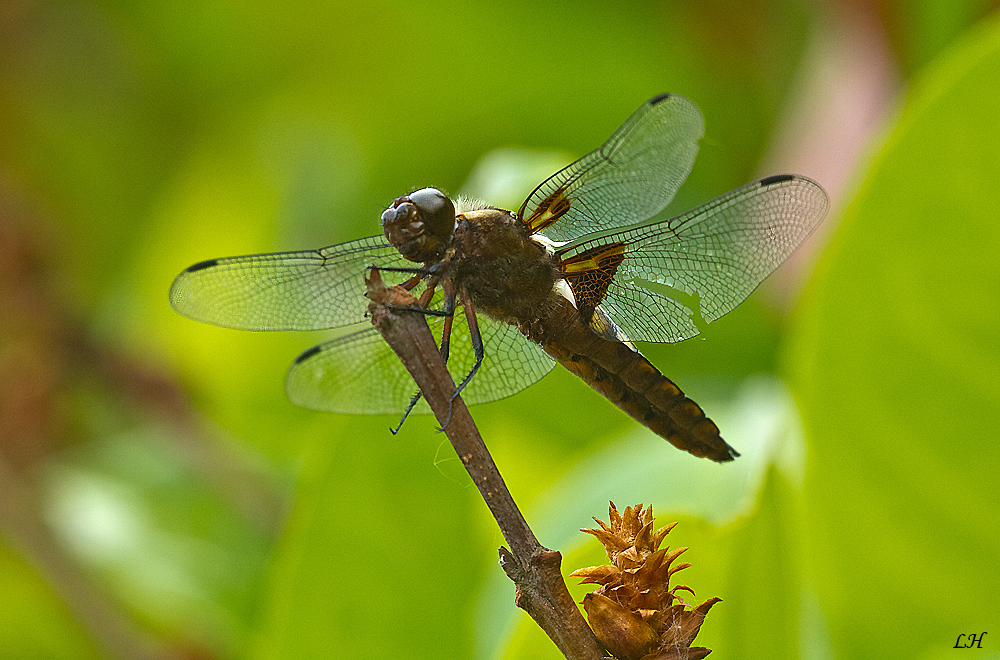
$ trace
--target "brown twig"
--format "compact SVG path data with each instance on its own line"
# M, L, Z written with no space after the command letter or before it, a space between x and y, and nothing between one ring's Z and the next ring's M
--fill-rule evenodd
M494 516L510 548L499 549L501 566L516 586L515 603L529 614L554 642L566 658L573 660L593 660L607 657L602 646L590 629L568 591L560 571L561 556L559 552L545 548L539 543L516 505L461 398L457 396L450 405L455 386L422 313L399 311L418 302L409 292L401 287L387 288L374 268L367 282L372 323L398 356L417 384Z

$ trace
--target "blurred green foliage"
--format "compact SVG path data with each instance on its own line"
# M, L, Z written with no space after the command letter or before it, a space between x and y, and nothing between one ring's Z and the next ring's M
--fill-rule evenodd
M398 437L387 433L395 419L329 415L293 408L281 391L287 363L323 333L252 334L202 326L174 315L165 298L173 275L195 261L216 256L316 247L378 232L377 216L394 196L430 184L454 192L490 186L469 173L506 153L517 169L545 171L598 145L644 100L662 91L680 92L700 105L708 125L698 162L672 208L683 210L752 179L801 86L810 36L867 3L709 0L662 3L391 3L72 2L13 0L0 9L0 537L0 658L194 657L259 659L349 657L480 658L559 657L551 643L513 604L513 588L495 564L500 536L485 506L428 418L412 418ZM565 570L602 562L598 544L574 531L606 513L606 503L652 502L661 522L681 519L669 542L691 547L681 579L703 598L720 596L697 641L724 657L982 657L986 651L950 649L959 633L998 631L996 427L998 399L996 222L1000 30L985 0L872 3L901 68L903 109L888 121L872 162L856 169L857 195L827 222L832 236L794 321L758 295L691 342L642 350L711 413L743 457L724 467L683 455L643 432L572 376L559 370L512 399L473 410L506 480L543 544L563 550ZM525 193L532 177L507 186ZM788 376L794 401L777 376Z
M886 643L886 630L893 631L892 652L900 657L935 656L962 626L990 629L1000 618L998 557L1000 493L993 483L1000 460L995 430L1000 419L1000 343L1000 308L994 303L1000 280L996 256L1000 235L992 202L1000 188L1000 134L997 130L1000 104L1000 23L994 19L965 37L917 78L901 115L857 192L809 290L793 340L792 367L810 444L804 491L810 573L829 623L833 647L839 657L856 657Z

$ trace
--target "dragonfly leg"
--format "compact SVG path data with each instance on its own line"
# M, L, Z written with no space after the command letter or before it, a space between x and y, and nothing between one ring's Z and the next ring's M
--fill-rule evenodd
M435 277L431 277L428 282L425 289L421 295L419 301L420 306L426 309L429 305L433 297L436 288L439 282L439 278Z
M407 267L395 267L383 266L385 267L379 267L379 271L394 272L407 273L419 275L426 277L427 276L433 274L430 268L421 268L415 267L411 268Z
M454 310L438 310L426 309L415 306L391 306L392 309L418 312L430 316L452 317L454 313Z
M450 347L450 337L454 316L445 317L441 343L439 352L446 364L449 357Z
M472 368L455 390L449 401L449 410L447 418L439 430L443 430L450 421L455 399L459 396L461 392L471 380L481 366L485 354L484 347L476 316L475 310L467 292L463 289L462 295L463 301L463 310L467 320L475 357L475 362Z
M394 428L390 429L391 433L395 436L400 431L401 427L409 415L412 410L422 397L421 391L418 391L411 399L399 422Z
M390 309L411 311L418 312L430 316L453 317L455 309L455 297L454 293L448 293L448 280L444 280L444 286L446 293L444 310L427 309L439 280L432 276L428 283L427 287L422 294L417 304L409 305L389 305Z
M446 364L448 359L450 350L450 338L454 316L454 293L451 289L450 282L446 281L443 286L446 292L446 308L451 308L452 314L445 316L442 332L442 337L439 352ZM411 399L403 415L396 427L390 430L393 435L397 434L410 413L422 396L419 390ZM428 289L433 291L432 285L429 285Z
M425 275L419 273L414 275L399 285L408 291L410 291L414 288L424 279Z
M468 324L476 361L469 373L463 380L451 397L452 402L471 380L480 367L484 358L484 347L476 316L475 310L467 293L463 291L463 308Z

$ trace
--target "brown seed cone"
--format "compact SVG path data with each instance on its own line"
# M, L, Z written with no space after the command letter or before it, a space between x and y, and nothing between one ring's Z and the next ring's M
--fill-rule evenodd
M670 576L691 564L673 562L689 548L659 549L660 544L677 523L671 523L652 532L653 517L651 505L644 510L642 504L627 508L620 514L612 501L609 508L610 525L594 518L600 527L580 530L596 536L605 547L611 564L580 569L571 573L571 577L581 577L583 583L600 584L599 588L585 597L583 603L591 628L610 652L622 660L695 660L710 654L710 649L690 646L710 608L721 599L712 598L691 609L675 593L681 590L695 594L688 586L670 587Z
M659 647L660 638L656 631L640 617L629 611L613 600L597 593L588 593L582 601L591 627L600 641L618 658L641 658Z

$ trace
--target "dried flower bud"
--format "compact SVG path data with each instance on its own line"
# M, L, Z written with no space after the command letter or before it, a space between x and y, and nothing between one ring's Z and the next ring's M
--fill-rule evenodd
M658 548L677 523L671 523L653 532L652 507L628 507L620 514L612 501L609 510L609 525L595 518L599 527L580 530L595 536L604 546L612 564L580 569L570 574L583 579L581 583L600 584L600 588L585 597L583 603L591 627L596 635L611 653L622 660L696 660L710 654L710 649L691 646L709 609L721 599L712 598L690 609L675 592L682 591L694 593L689 587L681 585L670 588L670 577L691 564L673 562L689 548Z
M660 638L656 631L639 617L609 598L596 593L588 593L582 601L591 627L598 638L610 652L619 658L638 659L647 655L659 646Z

